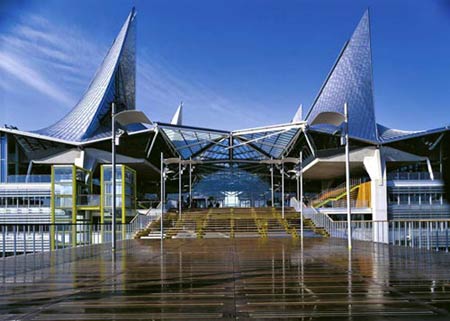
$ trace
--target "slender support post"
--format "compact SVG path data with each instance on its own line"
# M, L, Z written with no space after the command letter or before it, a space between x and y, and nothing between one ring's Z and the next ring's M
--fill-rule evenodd
M178 203L179 219L181 219L182 211L182 173L181 158L180 156L178 163L178 174L179 188Z
M274 207L274 170L273 165L272 163L270 168L271 180L271 206Z
M160 226L160 234L161 242L163 239L163 217L164 213L165 193L165 179L164 164L164 160L163 153L161 153L160 159L160 163L161 183L161 198L160 196L161 202L161 207Z
M300 204L300 218L301 236L302 241L303 239L304 234L303 209L303 168L302 164L303 158L303 153L304 152L300 151L299 161L299 166L300 186L300 196L299 200Z
M299 201L300 199L300 194L299 179L300 173L298 169L296 172L296 198L298 203L301 201Z
M192 208L192 160L190 157L189 168L189 208Z
M111 144L112 152L112 158L111 162L112 166L112 205L111 203L112 208L111 213L112 211L112 232L111 230L112 236L112 251L115 252L116 248L116 141L115 143L116 138L115 117L115 103L113 102L111 107L112 119L112 146Z
M282 205L282 217L284 220L285 214L285 203L284 182L284 156L282 159L281 175L282 181L282 190L281 194L282 201L281 199Z
M346 183L347 205L347 231L348 245L348 249L351 250L352 248L351 222L351 209L350 188L350 184L349 153L349 137L348 114L348 106L346 102L344 105L344 114L345 118L344 122L345 140L345 157L346 179Z

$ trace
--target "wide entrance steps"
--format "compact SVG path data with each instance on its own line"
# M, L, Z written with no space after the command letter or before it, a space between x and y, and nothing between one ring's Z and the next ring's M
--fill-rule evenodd
M181 217L176 213L167 213L164 220L164 229L163 234L165 238L265 238L298 238L300 234L300 215L292 208L286 208L284 219L282 216L281 209L273 208L212 208L208 209L191 210L182 212ZM156 221L145 231L139 234L141 238L160 238L161 233L160 226L160 221ZM310 220L304 219L304 237L310 237L327 236L315 229Z

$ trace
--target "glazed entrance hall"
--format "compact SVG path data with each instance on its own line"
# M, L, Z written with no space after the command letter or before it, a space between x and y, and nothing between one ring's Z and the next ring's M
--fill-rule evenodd
M257 239L251 238L166 240L162 243L153 240L127 241L120 244L116 259L112 261L109 246L101 245L9 258L1 262L2 284L0 292L1 320L150 320L159 319L182 320L262 320L266 319L321 320L449 320L450 284L449 257L438 252L357 241L352 252L347 251L345 241L323 238L308 238L302 242L288 238Z

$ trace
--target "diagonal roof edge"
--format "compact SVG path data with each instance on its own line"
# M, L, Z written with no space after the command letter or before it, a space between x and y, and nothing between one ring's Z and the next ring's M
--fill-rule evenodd
M361 138L368 141L377 142L378 138L375 117L373 90L373 78L369 11L366 10L353 32L350 38L346 43L321 88L306 116L306 120L310 123L321 113L326 112L334 112L343 114L344 104L348 102L349 110L349 128L350 136Z
M52 125L34 132L57 138L75 141L79 141L88 138L91 133L96 129L92 126L97 126L99 121L99 114L105 107L107 96L111 96L110 90L116 90L115 77L118 65L121 60L123 55L129 54L134 55L134 52L128 48L124 54L124 48L129 38L129 33L135 20L136 12L134 7L133 7L121 29L100 66L97 70L88 87L81 98L73 108L61 119ZM130 73L135 72L134 67L130 66ZM134 109L134 106L128 106L128 108ZM130 88L133 92L135 88Z

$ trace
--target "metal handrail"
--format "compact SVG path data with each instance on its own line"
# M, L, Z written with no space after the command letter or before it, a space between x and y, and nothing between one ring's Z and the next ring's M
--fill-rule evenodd
M346 193L346 183L344 182L337 186L332 188L327 189L323 191L310 201L311 204L324 201L328 198L335 197L326 195L335 192ZM362 178L354 178L350 180L350 188L354 188L354 187L366 182L368 180L366 180ZM339 196L341 194L339 194L335 196ZM326 198L323 197L327 196Z
M41 252L52 250L57 250L74 247L108 243L112 241L112 224L91 224L88 222L80 222L75 224L69 223L52 223L30 224L0 224L0 256L5 257L13 255ZM115 233L117 240L124 240L134 238L136 232L146 227L151 218L141 214L140 219L136 219L132 224L118 224Z

